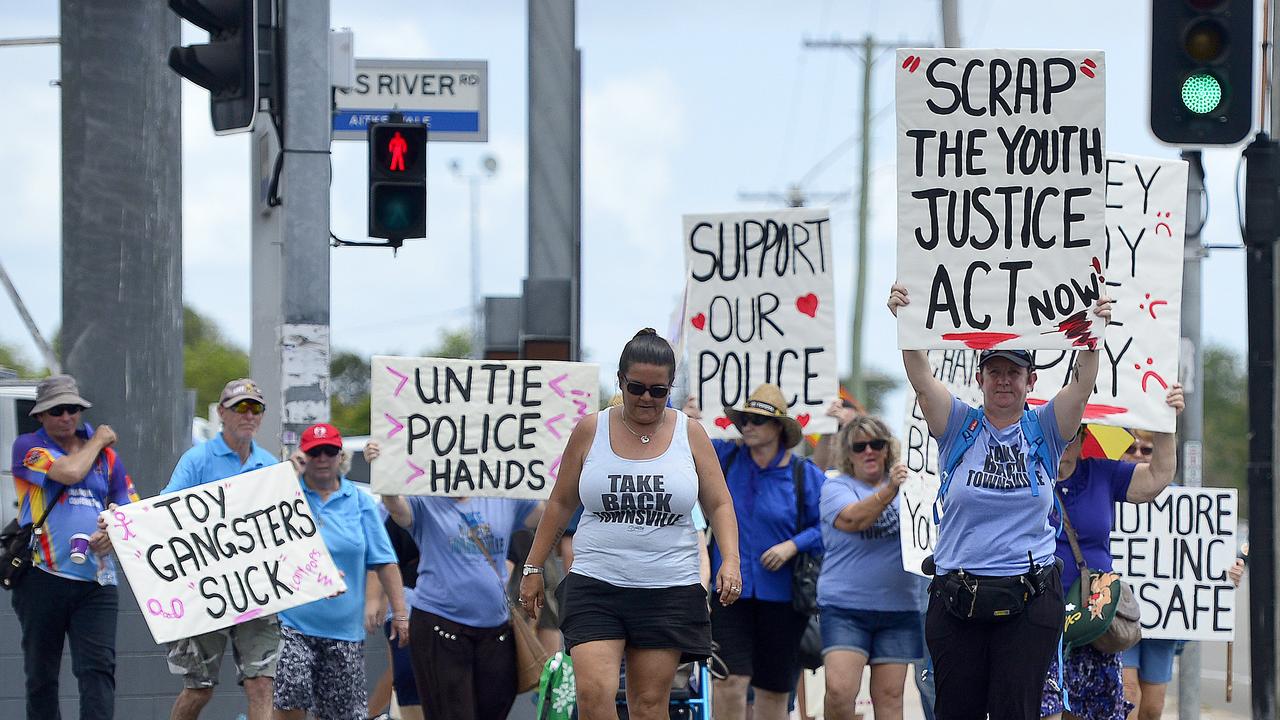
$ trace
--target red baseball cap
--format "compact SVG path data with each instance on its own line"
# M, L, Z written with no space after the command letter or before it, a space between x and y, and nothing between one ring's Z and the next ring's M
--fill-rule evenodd
M335 426L327 423L318 423L309 427L302 433L300 447L304 453L315 447L328 445L341 448L343 443L341 434Z

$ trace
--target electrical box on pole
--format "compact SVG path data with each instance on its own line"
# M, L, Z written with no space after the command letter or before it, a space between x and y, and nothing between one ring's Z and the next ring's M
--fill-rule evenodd
M1153 0L1151 35L1150 125L1155 137L1166 143L1191 146L1232 145L1242 141L1252 129L1253 107L1254 0Z
M168 5L177 15L208 32L210 37L209 43L171 47L168 58L168 66L183 77L210 91L210 110L212 125L217 135L251 131L259 106L263 84L269 92L274 91L274 36L272 32L271 0L169 0Z
M370 124L368 130L368 236L396 241L426 237L426 154L428 130L424 124L397 122Z

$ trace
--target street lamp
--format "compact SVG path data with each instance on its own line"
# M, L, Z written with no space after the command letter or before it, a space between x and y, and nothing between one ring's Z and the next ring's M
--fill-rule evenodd
M483 354L483 303L480 286L479 190L480 180L491 178L497 173L498 163L493 155L484 155L480 161L480 170L474 173L464 173L461 161L455 158L450 162L450 169L455 178L467 181L469 186L470 228L470 288L472 315L472 356L478 358Z

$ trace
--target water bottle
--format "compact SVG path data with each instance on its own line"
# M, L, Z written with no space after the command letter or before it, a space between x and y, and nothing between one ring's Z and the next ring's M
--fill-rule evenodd
M113 562L109 556L100 556L96 553L93 553L93 558L97 566L96 580L101 586L115 585L117 580Z

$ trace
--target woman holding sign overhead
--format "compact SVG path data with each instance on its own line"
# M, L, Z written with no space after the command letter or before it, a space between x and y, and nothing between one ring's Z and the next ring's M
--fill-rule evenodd
M1057 648L1063 622L1064 604L1050 514L1059 458L1078 427L1098 373L1098 350L1080 352L1070 380L1046 405L1027 410L1027 396L1037 379L1027 350L982 350L975 379L983 395L983 405L976 409L957 399L933 373L924 350L903 350L904 367L931 435L937 439L942 483L938 496L940 515L925 633L936 677L937 718L1038 718L1045 675ZM887 304L893 313L910 302L905 285L894 284ZM1103 322L1109 321L1111 300L1100 297L1092 312Z
M667 718L671 685L679 662L709 657L712 637L705 589L700 580L698 537L692 518L695 503L703 506L715 534L736 550L737 529L732 504L708 436L702 427L666 405L677 363L672 348L654 330L646 328L629 340L620 357L617 378L624 391L621 407L608 408L585 418L572 430L555 485L524 569L520 602L532 617L543 604L542 564L570 517L580 505L585 509L575 535L573 567L559 588L562 634L575 666L579 716L585 720L616 719L620 667L625 657L628 717L638 720ZM727 552L714 585L720 601L728 605L737 599L742 585L736 553Z

